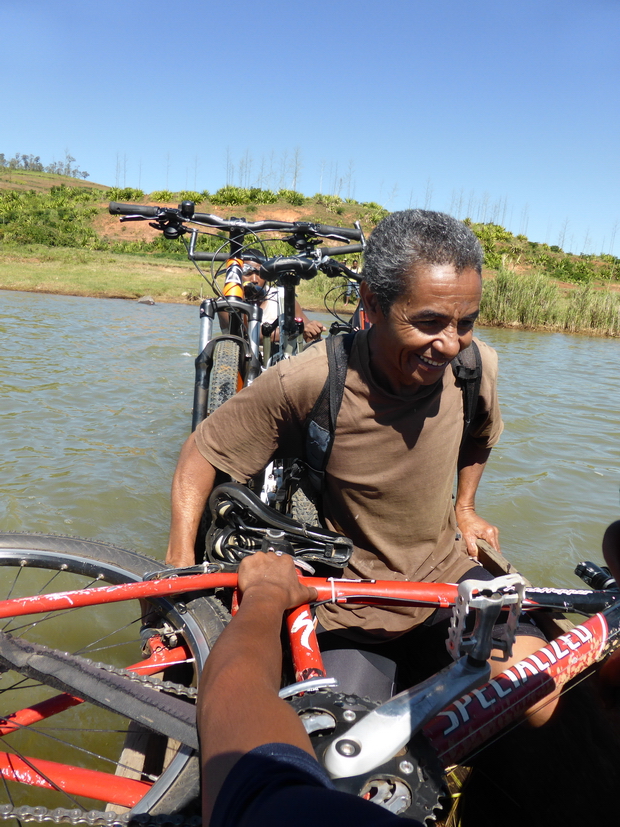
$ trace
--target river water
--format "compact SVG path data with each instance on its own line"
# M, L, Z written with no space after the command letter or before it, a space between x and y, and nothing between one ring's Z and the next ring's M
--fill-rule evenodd
M0 458L0 530L48 532L100 539L163 558L169 518L169 486L180 446L190 430L194 359L198 334L198 312L196 306L158 304L149 306L127 301L56 296L2 291L0 295L0 333L3 357L0 366ZM477 511L500 527L503 551L537 585L577 585L571 570L584 557L601 563L600 542L605 525L620 516L620 410L617 386L620 340L482 328L477 335L497 349L500 359L500 396L506 427L500 443L493 452L477 497Z

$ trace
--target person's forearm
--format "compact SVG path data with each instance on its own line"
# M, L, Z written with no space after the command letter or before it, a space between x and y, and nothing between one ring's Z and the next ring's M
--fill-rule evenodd
M457 491L455 507L456 511L463 510L475 510L475 496L487 461L492 449L481 449L472 442L464 446L459 458Z
M197 712L203 774L203 819L206 824L218 794L227 775L241 756L260 745L277 742L293 744L313 755L311 744L300 720L292 708L277 695L281 679L281 648L280 635L283 607L266 591L255 595L244 593L239 611L221 635L208 658L201 678Z
M459 458L457 494L455 506L456 520L460 531L465 542L468 554L473 557L478 557L478 541L483 540L489 543L496 551L500 551L498 528L476 514L475 505L475 500L477 489L491 450L478 448L474 443L467 443Z
M211 687L225 681L238 686L248 682L248 675L252 676L250 683L258 682L274 692L279 689L281 677L281 652L280 635L283 613L281 606L267 595L248 593L243 595L239 610L235 616L234 621L227 626L208 657L201 680ZM217 690L211 688L208 694L217 694Z
M195 444L194 434L192 434L183 446L173 479L171 497L171 517L170 538L165 562L176 567L184 567L194 565L195 561L194 546L197 532L204 509L215 482L216 470L200 453Z
M217 641L207 660L200 683L205 689L199 694L198 721L204 761L222 752L222 745L226 743L226 751L242 754L261 744L280 741L292 743L313 754L309 740L294 710L277 696L281 681L281 668L282 654L280 636L283 612L282 606L266 590L253 597L250 593L244 594L239 611ZM230 721L234 717L234 727Z

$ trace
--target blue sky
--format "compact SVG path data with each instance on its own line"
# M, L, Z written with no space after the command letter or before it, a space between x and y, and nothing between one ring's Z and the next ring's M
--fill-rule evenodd
M2 66L0 152L40 155L44 163L62 159L67 149L94 182L154 189L217 189L227 183L277 188L294 186L308 196L320 191L380 203L392 210L419 206L504 224L512 231L575 252L620 253L619 132L620 0L469 0L384 0L374 3L322 0L307 4L269 0L228 3L111 2L98 4L72 0L31 0L26 7L12 0L0 0L3 39L0 60Z

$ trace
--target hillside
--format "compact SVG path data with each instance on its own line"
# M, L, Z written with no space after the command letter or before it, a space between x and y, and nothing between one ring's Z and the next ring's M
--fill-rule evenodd
M377 204L318 194L309 198L297 192L226 187L214 193L160 191L147 194L136 190L106 187L66 176L0 168L0 288L98 297L133 298L151 294L158 301L189 302L212 290L188 264L185 247L179 240L170 241L144 221L122 223L107 212L109 200L176 206L182 199L195 201L197 211L249 219L305 220L351 227L358 220L367 236L388 211ZM513 234L497 224L476 224L465 219L481 242L485 253L484 284L480 320L483 324L620 336L620 259L610 256L578 255ZM320 276L299 286L298 295L305 309L320 310L334 282ZM222 238L204 233L199 240L198 249L215 250L221 246ZM343 283L326 300L342 311ZM276 243L271 254L290 250Z
M104 185L94 184L81 178L77 178L51 173L14 169L7 167L0 167L0 191L6 190L46 192L55 186L64 186L91 188L103 191L110 189Z
M281 220L309 220L346 226L358 220L367 236L388 211L375 202L362 203L332 195L317 194L311 198L287 189L274 193L268 190L225 187L215 193L186 191L177 193L162 191L147 194L131 188L114 188L66 176L0 167L0 241L10 244L42 243L46 245L107 250L114 252L166 255L176 258L182 251L177 251L145 222L123 223L106 213L108 200L177 205L183 199L195 200L197 211L228 215L235 214L251 220L274 218ZM519 273L540 272L564 284L588 283L617 285L620 269L620 259L609 255L578 255L558 247L532 241L523 235L514 235L504 228L494 224L477 224L465 219L482 242L485 254L486 276L505 267Z

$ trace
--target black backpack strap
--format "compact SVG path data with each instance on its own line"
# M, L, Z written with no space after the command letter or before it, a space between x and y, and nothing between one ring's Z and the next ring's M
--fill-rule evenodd
M340 336L331 336L326 339L326 346L328 362L328 375L324 385L316 401L305 422L305 464L309 480L317 493L323 489L325 471L333 445L337 418L343 396L349 356L355 332Z
M472 340L471 344L457 355L452 361L452 369L458 383L462 387L463 396L464 424L461 445L467 434L476 411L482 376L482 362L479 348L476 343Z

